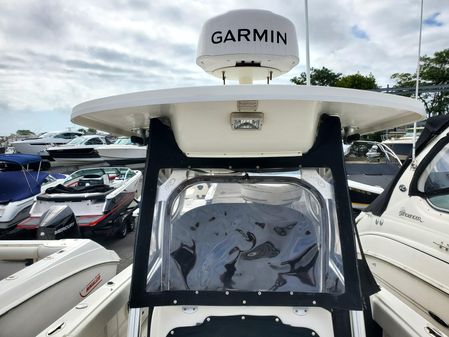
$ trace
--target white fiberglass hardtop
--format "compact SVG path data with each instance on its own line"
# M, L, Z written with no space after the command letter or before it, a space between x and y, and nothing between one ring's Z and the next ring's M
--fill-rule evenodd
M136 135L141 128L148 128L149 118L169 118L180 148L190 156L261 156L283 155L292 156L307 152L313 144L320 116L324 114L334 115L339 117L343 127L353 128L357 133L368 133L388 128L400 124L406 124L424 116L424 108L419 102L407 98L374 92L349 89L325 87L284 85L247 85L181 88L151 91L122 95L90 101L74 107L72 118L73 122L91 127L95 127L115 134ZM252 109L263 114L263 124L260 130L253 133L237 132L231 128L230 121L232 112L245 112L249 103L255 105ZM204 139L216 140L205 143ZM241 147L242 142L246 144L245 149ZM273 142L273 137L279 141Z

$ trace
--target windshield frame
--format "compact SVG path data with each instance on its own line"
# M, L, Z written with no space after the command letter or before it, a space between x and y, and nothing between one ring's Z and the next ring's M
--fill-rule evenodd
M449 134L438 140L434 146L433 146L420 163L416 169L410 184L410 189L409 196L418 196L424 198L429 205L434 209L442 212L449 213L449 210L443 209L433 204L430 199L432 197L448 194L449 196L449 187L441 189L433 190L430 192L420 191L419 186L420 180L423 175L428 167L440 151L449 144Z
M339 118L326 115L322 115L315 145L308 153L293 157L236 157L232 158L212 157L188 157L179 149L171 128L156 118L150 120L150 146L147 152L145 177L142 191L141 210L138 222L135 249L130 299L130 307L150 307L172 305L217 305L291 306L317 306L328 309L336 308L351 310L362 310L362 291L357 262L354 224L347 186L341 142L334 141L341 138L341 126ZM341 246L345 292L341 294L280 292L275 293L251 291L199 291L185 290L150 292L147 291L150 244L154 218L159 212L163 212L157 201L161 191L157 189L160 170L201 168L206 169L221 169L244 172L293 171L303 168L316 168L318 167L329 168L332 174L335 199L335 220L338 225L338 235Z

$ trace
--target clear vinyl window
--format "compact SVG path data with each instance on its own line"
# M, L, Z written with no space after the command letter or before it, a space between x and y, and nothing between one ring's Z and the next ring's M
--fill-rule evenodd
M225 290L248 291L286 291L341 294L344 290L344 282L332 186L329 182L329 171L323 177L318 174L319 170L310 170L308 183L303 170L292 174L260 175L200 175L182 182L166 199L159 202L155 215L150 253L150 275L147 291L186 290L221 291Z
M426 194L428 200L431 205L440 210L449 211L449 144L446 144L431 161L425 169L418 181L418 190Z

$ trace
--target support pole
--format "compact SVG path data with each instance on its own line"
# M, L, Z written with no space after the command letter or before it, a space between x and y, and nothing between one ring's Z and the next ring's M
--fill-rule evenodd
M420 68L420 63L421 47L422 33L423 11L423 1L425 0L421 0L420 19L419 39L418 48L418 53L417 68L416 72L417 76L416 77L415 98L417 101L419 98L419 90ZM416 152L416 132L417 124L418 123L414 122L413 137L412 158L412 164L416 163L415 162Z
M309 87L311 85L310 76L310 58L309 39L309 32L308 13L308 0L305 0L305 17L306 45L306 82Z

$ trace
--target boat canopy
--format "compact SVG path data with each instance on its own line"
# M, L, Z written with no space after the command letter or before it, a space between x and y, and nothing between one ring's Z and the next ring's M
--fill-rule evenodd
M3 162L16 164L24 166L28 164L32 164L41 162L42 160L41 156L26 154L4 154L0 155L0 162Z
M27 171L7 171L3 172L0 172L0 203L5 203L17 201L25 199L40 193L41 185L45 181L49 174L45 172Z
M413 99L382 93L342 88L288 85L228 85L222 86L182 88L140 92L99 99L83 103L73 108L71 119L74 123L120 135L140 135L142 130L148 128L150 118L159 118L167 120L170 124L180 149L189 157L251 157L298 156L309 151L315 140L320 117L325 114L339 117L342 128L353 133L368 133L409 123L425 117L425 110L423 104Z

